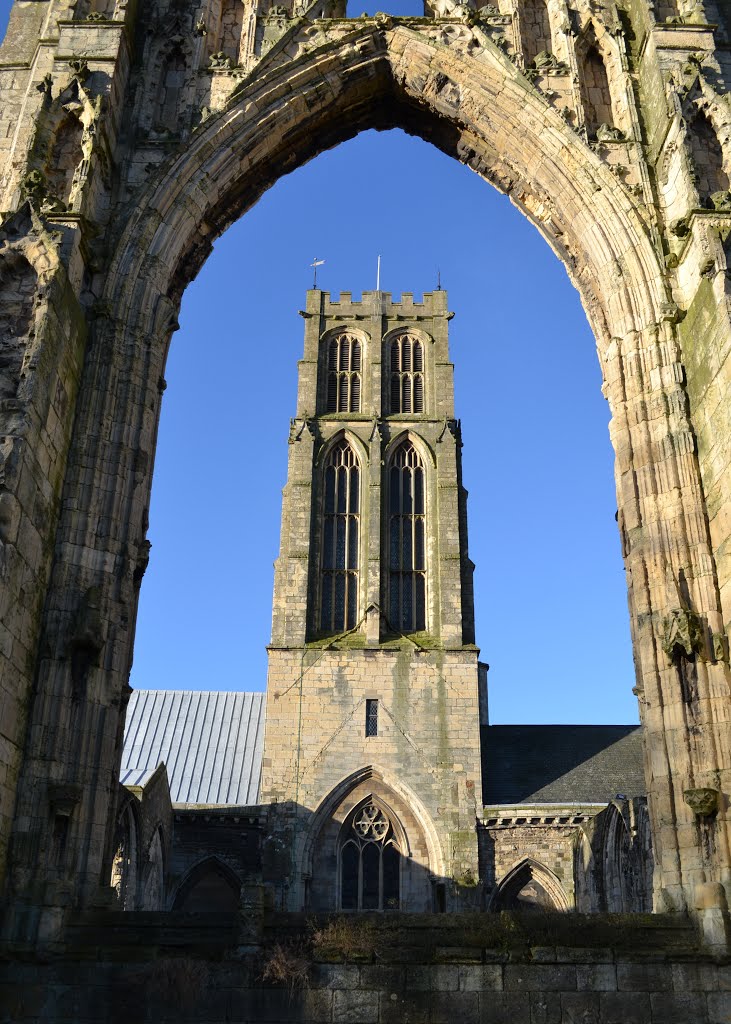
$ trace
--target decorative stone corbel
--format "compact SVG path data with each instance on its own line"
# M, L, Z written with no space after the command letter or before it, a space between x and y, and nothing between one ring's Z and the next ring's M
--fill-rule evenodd
M101 610L101 595L99 587L93 585L84 593L77 610L69 643L69 652L71 663L71 674L75 691L82 687L92 666L98 664L99 656L105 642L105 633Z
M677 653L682 653L687 657L702 653L704 646L703 624L701 618L694 612L681 608L676 608L664 619L662 648L668 657L673 660Z
M719 791L713 788L706 787L688 789L684 791L683 796L685 803L690 807L697 818L705 818L716 813L719 807Z

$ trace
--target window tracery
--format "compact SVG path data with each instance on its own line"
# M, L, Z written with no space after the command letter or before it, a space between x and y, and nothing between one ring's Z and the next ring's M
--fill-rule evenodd
M328 350L327 391L326 412L360 412L361 406L361 341L351 334L341 333L330 339Z
M358 458L348 442L342 439L329 452L324 472L323 530L322 537L320 627L323 632L340 632L355 627L357 621L360 518L360 470Z
M389 494L388 551L388 596L389 620L393 628L405 633L418 632L426 629L426 590L425 475L421 457L411 441L404 441L395 451L390 461L388 486Z
M339 852L340 866L340 902L342 910L398 910L400 902L401 853L390 818L376 803L368 802L356 810Z
M407 334L403 334L395 338L390 344L390 410L391 414L404 413L422 413L424 409L424 349L422 341Z

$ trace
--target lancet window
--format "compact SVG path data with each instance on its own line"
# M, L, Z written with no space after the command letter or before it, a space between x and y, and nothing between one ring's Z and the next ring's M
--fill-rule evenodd
M586 126L590 136L595 136L598 129L602 124L614 126L614 119L609 81L604 59L596 46L591 46L586 53L580 75L582 97L584 108Z
M341 333L330 339L328 347L327 392L326 408L328 412L361 412L361 341L356 337L347 333Z
M322 538L320 627L323 632L341 632L357 625L360 518L360 468L358 458L349 443L344 440L333 446L328 455L324 471L323 529Z
M388 596L389 620L393 628L406 634L426 629L426 598L425 473L420 455L410 441L404 441L394 453L389 464L388 498L389 504L388 543Z
M356 811L339 852L340 866L340 901L342 910L398 910L400 903L401 853L392 823L386 813L374 803L367 803Z
M390 344L390 413L422 413L424 409L424 346L420 340L405 333L395 338Z
M724 168L723 152L716 133L710 121L703 112L699 112L690 125L689 137L697 188L702 202L709 204L711 196L715 193L730 190L731 180Z

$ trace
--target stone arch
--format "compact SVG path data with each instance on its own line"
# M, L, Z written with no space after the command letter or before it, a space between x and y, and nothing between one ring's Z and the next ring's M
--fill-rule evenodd
M602 832L602 871L605 906L607 912L624 912L634 909L632 890L631 839L627 823L619 806L612 802L607 809Z
M321 467L323 466L329 453L334 445L344 440L348 442L353 448L361 462L363 470L368 464L369 460L369 452L367 447L362 440L352 431L346 428L338 429L338 430L321 445L316 456L316 464Z
M50 194L66 206L70 207L76 171L83 159L82 141L84 133L84 126L80 118L73 112L67 114L59 123L53 139L48 162L48 181Z
M551 910L566 911L570 909L569 901L562 884L555 874L539 862L531 858L525 858L518 863L500 880L491 900L489 910Z
M579 68L579 87L583 109L583 120L589 139L595 138L599 127L604 124L625 130L627 126L619 101L620 85L616 73L612 74L612 66L618 59L616 52L617 44L606 31L599 31L594 23L590 22L576 41L576 55Z
M219 44L216 50L225 54L233 66L241 64L242 50L242 38L244 30L245 10L245 0L221 0L221 14Z
M327 36L325 44L273 53L257 75L241 80L224 107L205 120L148 180L110 233L110 257L85 359L81 397L75 411L74 439L65 486L68 499L57 537L55 577L45 604L47 619L64 631L72 618L67 593L102 587L110 624L104 693L94 706L104 718L104 765L76 768L89 835L78 847L77 877L80 890L91 893L102 873L101 855L112 821L101 827L91 807L114 783L119 697L129 674L136 594L133 569L143 558L161 379L182 293L210 251L213 240L283 174L366 128L400 127L431 142L506 193L551 244L579 290L595 336L613 423L619 511L632 538L627 564L639 691L670 693L675 685L661 648L663 616L671 610L672 592L663 597L660 577L688 570L693 610L712 630L723 622L692 426L688 412L674 306L660 252L637 198L495 45L465 24L454 24L449 46L440 42L439 28L368 19ZM649 784L651 808L673 807L671 822L655 831L657 862L674 864L666 880L681 907L699 873L694 851L679 845L677 832L691 821L681 791L704 771L702 750L685 742L682 722L666 744L667 722L648 717L645 733L654 768ZM53 715L52 693L61 667L51 658L39 661L25 774L69 764L59 733L52 750L37 742ZM720 736L722 665L706 662L699 668L698 709ZM84 497L103 477L115 483L107 502L120 516L114 530L99 534L97 512ZM42 821L42 795L25 782L17 818ZM115 444L99 423L117 424L126 442ZM130 566L128 572L109 574L110 564ZM652 431L644 412L652 404Z
M160 63L156 89L154 109L151 128L156 132L164 132L177 133L181 128L180 117L183 106L183 91L186 85L189 65L189 57L181 43L173 43L159 58Z
M137 894L139 859L139 825L136 812L132 800L127 799L118 816L114 847L115 851L112 864L111 885L116 893L120 908L126 911L136 910L137 904Z
M359 392L359 409L353 411L361 412L368 407L369 398L366 389L370 375L365 371L366 361L371 355L370 350L370 337L366 331L343 322L338 328L326 331L319 340L318 376L317 389L317 401L320 408L331 408L327 405L328 399L328 385L330 373L329 360L329 347L339 335L349 335L358 341L360 347Z
M411 442L419 453L425 465L432 471L436 468L437 462L436 455L432 447L422 436L412 429L405 429L399 433L389 441L385 448L383 455L383 464L387 465L393 453L405 442Z
M418 798L404 784L382 769L374 766L367 766L343 779L322 801L313 815L305 836L301 861L305 890L305 906L315 910L337 909L333 904L333 878L338 877L338 855L343 829L355 810L370 801L384 808L397 831L403 860L402 873L402 910L431 911L433 904L433 883L444 875L443 853L433 822Z
M519 7L521 44L525 66L529 66L540 52L553 52L552 36L549 12L547 0L523 0Z
M715 125L709 111L703 107L699 107L691 116L687 137L691 162L691 168L700 202L702 206L712 206L712 195L719 193L728 192L731 187L731 163L724 151Z
M224 913L238 911L241 886L241 881L237 874L222 860L216 856L210 856L196 863L187 873L173 894L171 901L171 910L189 913Z

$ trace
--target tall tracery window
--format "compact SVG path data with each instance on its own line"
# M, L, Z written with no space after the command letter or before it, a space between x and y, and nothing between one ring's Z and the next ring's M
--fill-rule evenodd
M401 854L391 821L381 808L373 803L367 803L356 811L345 839L340 848L340 870L341 910L398 910L400 902L400 886Z
M425 477L422 460L411 441L404 441L392 455L389 466L388 583L389 620L392 626L401 632L410 633L426 629Z
M330 339L328 349L327 390L326 411L331 412L360 412L361 406L361 341L349 333L341 333Z
M325 466L321 571L321 606L320 627L323 632L341 632L354 627L357 621L358 599L360 485L360 469L357 456L348 442L343 439L331 449Z
M422 413L424 409L424 346L420 340L405 333L395 338L390 344L390 413Z

